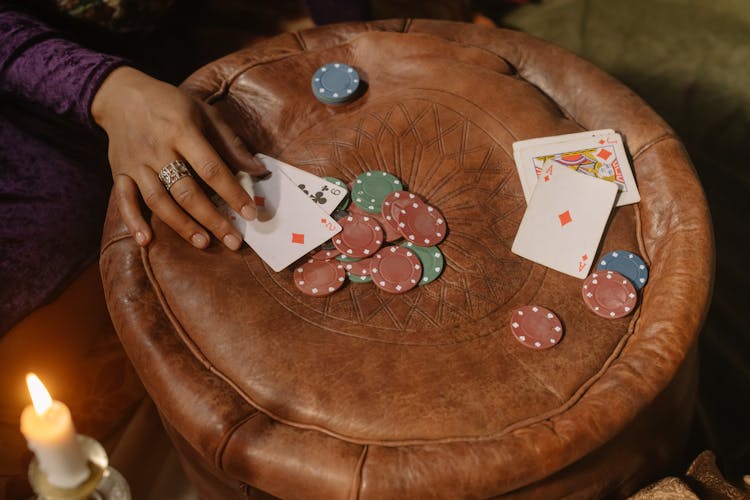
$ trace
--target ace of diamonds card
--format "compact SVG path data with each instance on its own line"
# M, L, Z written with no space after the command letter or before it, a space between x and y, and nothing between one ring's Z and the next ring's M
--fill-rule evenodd
M586 277L593 262L605 227L610 215L618 189L615 183L580 174L562 165L549 165L540 174L512 246L513 253L581 280Z

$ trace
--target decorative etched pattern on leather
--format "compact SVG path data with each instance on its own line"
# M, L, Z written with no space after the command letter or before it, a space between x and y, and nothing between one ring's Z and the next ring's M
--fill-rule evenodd
M325 299L311 298L294 291L289 272L268 272L254 254L247 257L248 266L256 279L291 312L335 331L391 342L416 343L451 343L489 334L493 328L467 327L502 307L522 290L531 287L524 295L531 293L541 284L539 279L530 280L534 266L509 251L525 207L513 162L507 151L511 144L502 145L494 138L501 134L471 121L465 114L442 103L413 98L403 100L391 99L370 105L356 114L334 116L296 139L281 155L284 160L318 175L331 175L349 181L366 170L386 170L399 177L408 188L439 208L448 220L449 234L440 247L446 256L447 268L437 282L402 295L390 295L372 286L349 286Z

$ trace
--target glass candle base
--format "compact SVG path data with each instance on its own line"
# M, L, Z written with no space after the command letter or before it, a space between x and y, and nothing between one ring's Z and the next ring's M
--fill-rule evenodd
M130 490L126 480L117 470L109 467L107 454L99 442L90 437L78 434L77 439L88 461L88 465L91 472L89 478L75 488L61 488L50 483L43 472L39 467L37 460L33 458L29 466L29 481L39 500L131 500Z

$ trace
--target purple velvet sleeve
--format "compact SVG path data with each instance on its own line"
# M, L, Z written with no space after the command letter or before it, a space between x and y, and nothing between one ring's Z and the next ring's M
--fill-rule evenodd
M0 93L13 96L36 104L58 115L92 127L94 123L90 113L90 106L95 94L102 82L111 71L124 63L123 59L89 50L63 38L61 34L27 14L11 10L0 10Z

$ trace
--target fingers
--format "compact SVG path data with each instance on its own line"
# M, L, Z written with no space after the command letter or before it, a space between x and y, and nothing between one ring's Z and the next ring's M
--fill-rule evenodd
M202 249L207 247L210 241L208 234L198 223L180 208L161 182L154 171L148 167L144 167L145 172L139 178L138 186L144 201L153 212L182 237L196 247ZM193 181L187 177L177 181L172 187L172 191L180 184Z
M181 179L172 185L169 194L174 201L204 227L210 231L231 250L236 250L241 246L242 240L241 236L235 228L224 218L210 201L195 180L188 176Z
M117 175L114 180L113 190L118 208L127 227L131 235L141 247L145 247L151 241L151 231L147 222L143 217L138 202L138 189L136 183L129 177L125 175Z
M211 141L215 146L219 154L232 166L238 170L245 171L251 175L261 177L267 175L268 171L264 165L249 152L245 144L242 140L226 122L220 117L216 111L210 108L206 112L208 119L207 133Z
M180 152L191 165L197 174L224 200L245 219L250 220L255 219L257 212L253 201L250 196L241 186L222 159L205 137L196 130L190 134L185 134L184 138L178 146Z
M242 244L241 236L216 209L193 179L187 176L174 183L168 193L152 169L144 166L138 174L139 184L127 175L116 175L114 186L117 203L125 223L133 237L140 246L145 246L151 241L152 235L149 225L142 215L138 202L139 191L146 205L160 218L183 238L199 249L205 249L210 241L209 236L197 221L207 228L231 250L237 250Z

